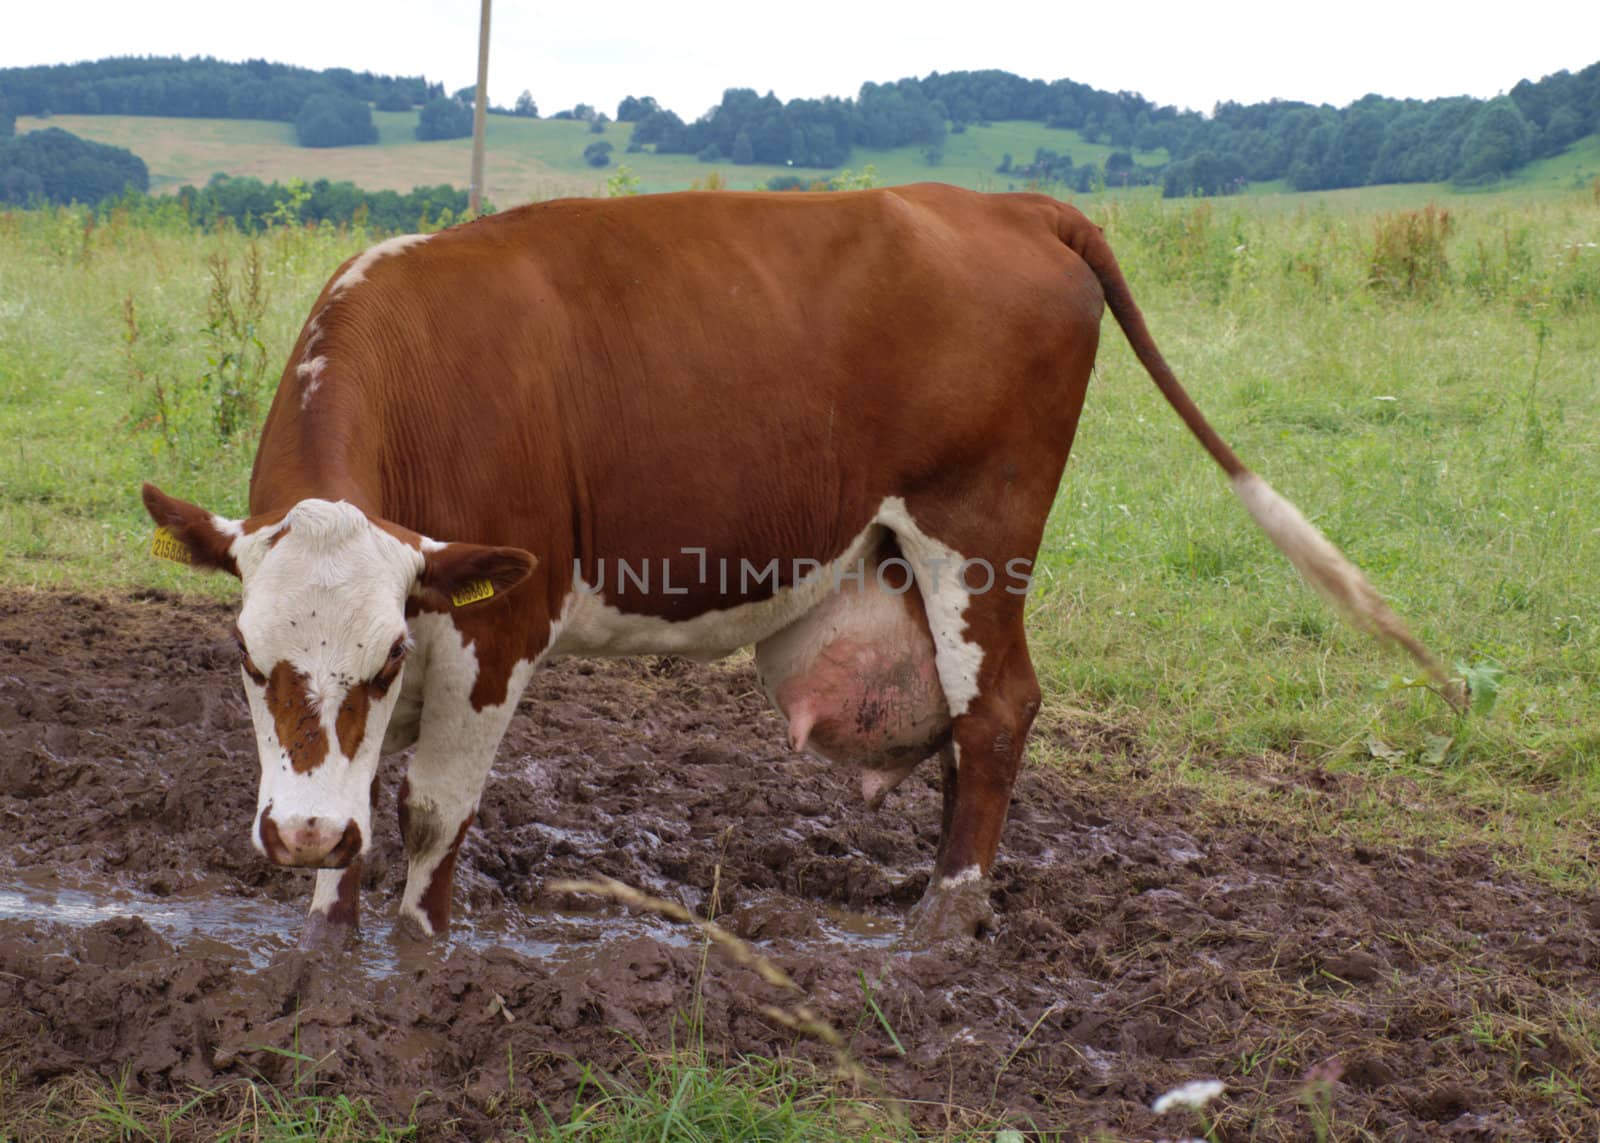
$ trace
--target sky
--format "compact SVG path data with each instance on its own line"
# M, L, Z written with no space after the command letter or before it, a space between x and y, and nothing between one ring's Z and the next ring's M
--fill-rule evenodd
M924 0L806 0L802 2L617 0L596 4L493 0L489 81L491 102L507 106L528 89L545 116L583 101L612 114L624 95L649 95L690 121L718 102L725 87L752 87L782 98L855 95L862 82L965 69L998 68L1031 78L1067 78L1102 89L1136 91L1155 102L1207 112L1219 101L1254 102L1275 98L1344 105L1370 92L1394 97L1493 96L1518 82L1600 61L1600 0L1528 0L1473 17L1467 4L1364 0L1318 5L1269 0L1143 0L1073 4L1040 0ZM314 68L340 66L389 74L424 75L452 91L475 82L480 0L280 0L250 5L222 0L58 0L5 20L0 67L69 62L118 55L208 55L227 60L262 58Z

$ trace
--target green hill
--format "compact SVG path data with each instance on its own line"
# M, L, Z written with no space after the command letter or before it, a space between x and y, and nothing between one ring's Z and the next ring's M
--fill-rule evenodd
M377 145L310 149L297 145L292 124L255 120L175 118L109 115L58 115L50 118L18 117L18 132L56 125L92 141L127 147L149 164L153 192L171 191L182 185L203 185L216 173L283 181L289 178L347 180L365 189L407 191L416 186L468 183L470 139L420 142L414 136L417 112L374 112L380 135ZM603 135L591 134L585 122L491 116L487 125L486 183L489 199L502 207L536 199L604 193L606 182L622 164L638 179L638 190L649 193L688 188L715 173L732 189L752 189L784 174L823 179L837 172L756 164L705 163L685 154L625 153L634 125L612 122ZM973 126L949 135L935 164L918 144L879 150L856 148L856 170L871 164L884 184L935 180L982 190L1025 189L1027 181L995 172L1006 153L1018 163L1029 161L1039 147L1071 155L1075 163L1103 166L1112 146L1085 142L1079 132L1024 120ZM1555 156L1538 160L1487 189L1543 193L1590 185L1600 174L1600 136L1590 134ZM1445 184L1420 183L1293 194L1282 180L1251 185L1252 195L1282 195L1291 202L1359 200L1365 205L1395 208L1462 194ZM614 144L612 166L596 170L584 161L583 149L600 138ZM1167 161L1166 151L1135 152L1138 164L1153 167ZM1157 194L1149 189L1112 193Z
M203 185L215 173L283 180L287 178L349 180L366 189L408 190L417 185L467 184L471 140L420 142L414 136L417 112L374 112L380 136L377 145L309 149L297 145L292 124L255 120L208 119L105 115L58 115L50 118L18 117L18 132L56 125L89 140L127 147L149 164L152 191L170 191L182 185ZM783 174L824 179L837 171L755 164L703 163L689 155L657 155L648 150L626 154L633 124L612 123L603 135L592 135L584 122L491 116L486 125L486 184L490 199L500 205L563 195L602 193L607 179L625 164L645 193L687 188L716 172L730 187L749 190ZM1026 163L1039 147L1071 155L1076 164L1103 165L1113 147L1085 142L1079 133L1023 120L971 127L949 136L937 164L930 164L923 147L915 145L879 150L857 149L857 167L873 164L881 181L893 184L935 179L977 189L1020 189L1024 182L994 173L1005 154ZM596 170L584 161L584 148L600 138L614 145L612 166ZM1158 165L1167 159L1164 151L1136 154L1141 165Z

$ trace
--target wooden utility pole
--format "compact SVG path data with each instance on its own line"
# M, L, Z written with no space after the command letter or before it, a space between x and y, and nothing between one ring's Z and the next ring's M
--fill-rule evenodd
M473 139L468 210L471 217L478 217L483 189L484 143L487 100L487 81L489 48L491 0L482 0L477 79L473 126Z

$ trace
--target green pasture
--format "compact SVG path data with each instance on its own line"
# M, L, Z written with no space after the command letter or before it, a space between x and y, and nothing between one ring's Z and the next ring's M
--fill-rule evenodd
M1482 844L1517 872L1565 885L1590 880L1600 843L1600 264L1600 198L1585 177L1600 147L1549 160L1520 193L1439 198L1449 217L1403 214L1427 201L1419 187L1165 204L1147 194L1091 199L1163 350L1225 439L1360 564L1425 642L1477 684L1474 711L1457 715L1398 658L1341 626L1254 528L1205 453L1188 438L1109 323L1075 451L1047 529L1031 600L1030 633L1047 700L1042 721L1088 728L1113 745L1097 758L1070 755L1036 735L1032 761L1199 791L1208 805L1303 815L1324 833L1432 848ZM231 595L236 585L152 560L137 487L144 478L223 513L243 513L253 425L317 290L336 263L378 235L277 228L259 238L195 232L177 222L56 209L0 214L0 584L102 592L141 587ZM973 172L996 146L1018 153L1033 134L1006 123L951 138L970 144ZM572 124L494 120L492 137L571 138L577 152L591 137ZM1308 772L1347 774L1356 793L1331 801L1294 795ZM647 186L672 164L703 173L695 161L629 156ZM827 1137L811 1120L761 1138ZM548 1138L631 1138L563 1127ZM244 427L224 432L224 393ZM674 1071L667 1088L705 1078Z
M312 149L298 146L292 124L262 121L119 116L58 115L48 119L18 118L19 132L56 125L90 140L127 147L146 161L155 193L205 183L216 173L283 181L290 178L348 180L365 189L407 191L417 186L468 184L470 139L419 142L413 134L418 112L373 112L380 136L377 145ZM685 189L716 176L730 189L756 189L776 175L826 179L840 172L758 164L704 163L689 155L657 155L647 149L627 154L633 124L612 123L598 136L581 121L489 116L486 128L486 183L489 199L501 207L566 195L602 194L619 165L625 165L644 194ZM1006 153L1018 164L1028 163L1039 147L1071 155L1075 163L1102 165L1113 149L1108 143L1086 143L1079 133L1025 120L976 125L948 136L935 162L922 144L876 150L857 148L850 162L854 171L872 165L880 182L892 185L930 179L992 192L1027 188L1025 180L995 172ZM1558 155L1534 162L1489 189L1463 193L1443 184L1404 184L1295 195L1282 180L1252 184L1247 193L1279 210L1298 211L1310 203L1348 204L1355 210L1412 208L1428 201L1492 198L1508 190L1555 198L1591 187L1600 174L1600 135L1590 135ZM613 143L611 166L596 170L583 159L584 148L598 139ZM1101 191L1109 199L1159 197L1157 188ZM1166 151L1134 152L1137 164L1155 166L1167 161Z
M408 191L416 185L467 185L470 160L470 139L419 142L414 135L417 112L373 112L380 136L377 145L311 149L296 144L293 124L261 121L118 116L57 115L49 119L19 118L19 132L54 125L91 140L129 148L150 166L152 191L171 191L182 185L203 185L216 172L281 181L289 178L347 180L365 189ZM733 189L752 189L781 174L824 179L837 172L757 164L703 163L690 155L656 155L648 150L626 154L633 124L613 123L597 136L583 122L490 116L486 122L486 182L490 199L502 206L563 195L600 193L618 165L627 165L645 193L684 189L716 172ZM972 127L948 136L938 163L931 164L921 145L878 150L858 149L853 166L874 165L881 180L892 184L934 179L976 189L1007 190L1018 183L994 172L1008 152L1018 164L1030 161L1038 147L1071 154L1076 164L1103 164L1113 147L1084 142L1077 131L1052 129L1033 122L1012 121ZM602 170L588 166L583 150L598 139L613 143L612 165ZM1166 161L1164 151L1135 155L1142 165Z

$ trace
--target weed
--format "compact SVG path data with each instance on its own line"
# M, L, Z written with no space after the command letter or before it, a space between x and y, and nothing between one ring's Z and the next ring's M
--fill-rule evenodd
M1380 215L1374 224L1374 243L1369 259L1368 286L1375 291L1398 297L1431 297L1448 284L1450 270L1445 245L1455 230L1455 219L1448 209L1429 204L1422 209Z
M216 440L224 445L255 424L259 414L264 382L269 364L266 346L260 336L260 325L268 304L259 244L252 242L246 248L245 260L236 281L226 254L217 251L209 258L210 283L204 332L208 347L207 366L201 378L207 396Z
M622 197L635 195L639 193L639 179L626 164L620 164L606 180L606 197Z

